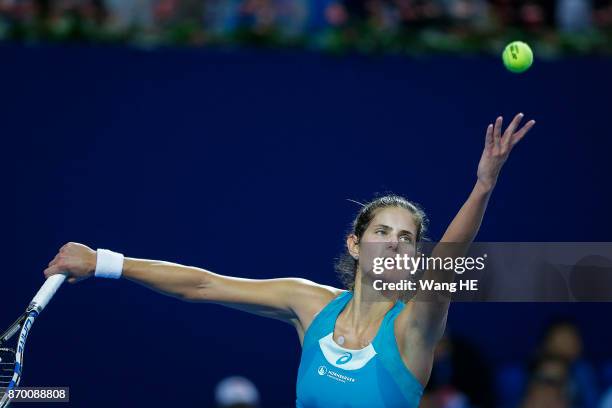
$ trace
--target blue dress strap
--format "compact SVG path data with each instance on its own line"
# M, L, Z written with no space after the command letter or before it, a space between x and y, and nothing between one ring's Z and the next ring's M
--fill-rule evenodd
M340 313L352 297L352 292L348 291L344 291L339 295L328 303L316 316L307 330L304 337L303 348L306 348L311 345L318 344L319 339L327 335L334 330L336 319Z

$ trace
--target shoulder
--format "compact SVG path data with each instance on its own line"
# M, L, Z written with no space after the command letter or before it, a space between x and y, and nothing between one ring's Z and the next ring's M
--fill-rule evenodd
M334 299L346 291L331 286L319 284L315 282L305 279L292 279L293 292L292 301L292 307L294 312L298 319L299 326L298 331L305 332L319 312Z
M298 278L293 278L292 283L293 297L298 307L301 306L318 307L322 308L339 295L345 292L345 290L326 285L319 284L310 280Z

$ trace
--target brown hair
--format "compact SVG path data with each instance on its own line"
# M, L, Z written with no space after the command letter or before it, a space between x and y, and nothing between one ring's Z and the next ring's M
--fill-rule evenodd
M352 223L350 231L347 236L353 234L357 237L359 243L364 233L375 216L378 210L391 207L398 207L406 209L412 213L414 221L417 227L416 244L418 245L419 241L424 241L428 222L426 215L419 205L395 194L390 194L375 199L364 205ZM349 290L353 290L358 263L347 250L337 260L335 266L340 279L344 285Z

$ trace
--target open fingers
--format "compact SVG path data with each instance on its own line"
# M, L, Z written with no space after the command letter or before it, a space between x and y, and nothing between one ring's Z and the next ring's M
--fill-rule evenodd
M485 144L485 149L489 149L493 147L494 146L493 131L493 124L489 124L486 131Z
M512 136L512 146L516 145L536 123L535 120L531 120L525 124L520 130L513 135Z
M499 116L496 120L494 125L493 134L494 143L497 148L501 147L501 130L503 122L503 120L502 116Z
M510 145L512 138L512 136L520 123L524 116L523 113L518 113L513 119L504 133L504 134L502 138L502 144L506 147Z

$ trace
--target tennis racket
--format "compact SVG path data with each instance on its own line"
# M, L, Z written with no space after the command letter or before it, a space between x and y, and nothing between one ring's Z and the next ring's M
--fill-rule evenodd
M51 299L66 278L66 275L61 274L57 274L48 278L36 294L25 311L0 337L0 408L5 408L10 404L9 391L18 386L23 372L23 354L26 341L35 320ZM19 336L15 336L19 331ZM9 341L14 338L14 342Z

